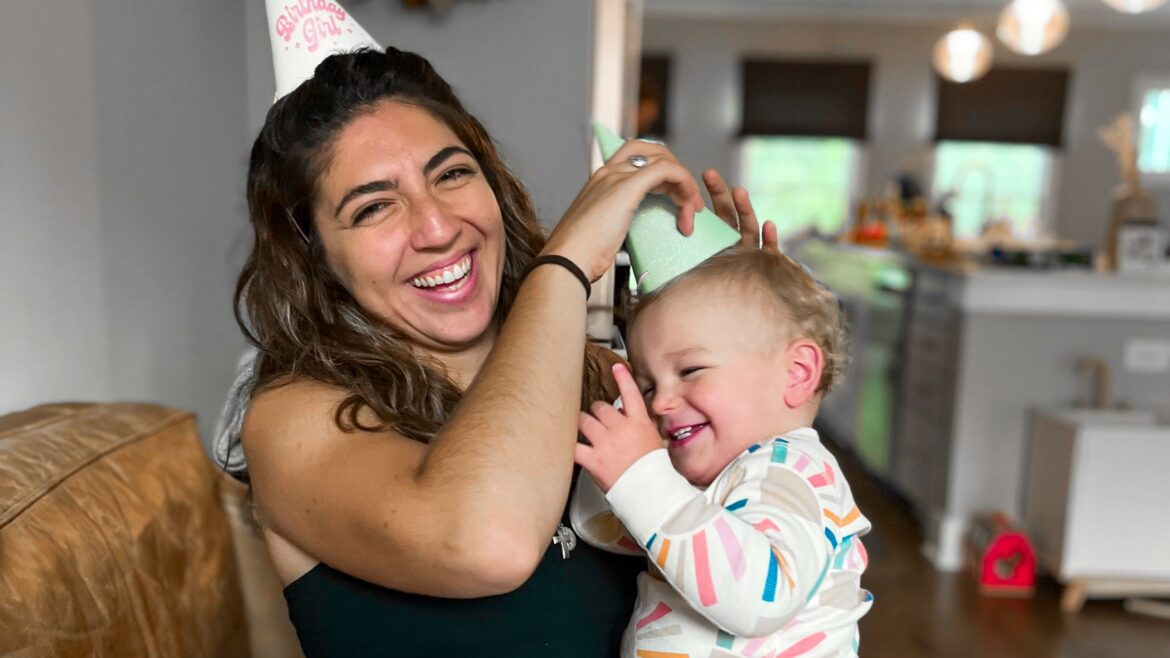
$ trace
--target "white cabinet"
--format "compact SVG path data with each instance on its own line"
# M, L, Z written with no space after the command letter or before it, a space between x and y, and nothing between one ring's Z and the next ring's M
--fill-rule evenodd
M1170 508L1170 427L1156 425L1153 413L1072 411L1038 411L1032 420L1024 494L1024 523L1033 541L1040 564L1048 573L1069 586L1065 598L1066 609L1076 610L1086 597L1170 592L1170 520L1165 512Z

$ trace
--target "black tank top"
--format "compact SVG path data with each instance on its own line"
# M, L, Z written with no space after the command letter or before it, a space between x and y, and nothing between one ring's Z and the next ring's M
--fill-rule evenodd
M327 657L392 656L397 658L468 655L517 658L554 656L569 658L607 658L618 655L621 635L629 620L636 594L636 575L646 567L644 558L614 555L595 549L579 539L568 560L550 540L550 547L531 578L517 590L504 595L475 599L444 599L400 592L374 585L320 564L283 589L290 616L307 658Z

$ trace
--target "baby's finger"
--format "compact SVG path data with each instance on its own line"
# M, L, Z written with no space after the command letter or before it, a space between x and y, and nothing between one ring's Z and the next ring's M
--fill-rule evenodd
M758 221L746 189L742 188L734 188L732 196L739 219L739 230L741 234L741 244L749 245L754 247L759 245L760 238Z
M642 394L628 369L624 364L616 363L611 368L615 382L618 387L623 402L624 412L627 417L639 417L647 415L645 405Z
M594 403L591 410L597 421L607 429L612 429L624 420L624 415L611 405L604 403Z
M762 236L762 246L765 248L779 249L778 235L778 231L775 223L769 220L764 222Z
M574 462L589 471L593 461L593 448L587 444L578 443L575 447Z
M712 210L717 216L734 229L738 229L739 223L733 198L732 192L720 174L715 169L708 169L702 174L703 182L711 198Z
M604 440L607 431L604 425L595 417L585 412L580 412L579 417L579 428L581 432L591 444L596 445L599 440Z

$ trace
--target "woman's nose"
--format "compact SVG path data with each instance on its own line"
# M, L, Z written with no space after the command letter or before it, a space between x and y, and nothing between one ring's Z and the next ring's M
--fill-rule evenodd
M417 250L440 249L448 246L459 235L459 222L455 213L438 199L428 195L422 198L416 206L416 211L412 219L412 246Z

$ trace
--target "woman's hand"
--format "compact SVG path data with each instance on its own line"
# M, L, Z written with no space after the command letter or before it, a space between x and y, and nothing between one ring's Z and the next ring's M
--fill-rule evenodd
M590 414L582 412L580 416L580 429L590 444L576 444L575 461L590 473L603 492L607 492L624 472L637 461L647 454L662 447L662 439L654 422L650 419L641 395L628 369L623 364L615 364L611 369L621 394L623 409L619 410L607 403L595 402Z
M604 165L594 172L555 228L542 253L563 255L576 263L592 281L596 281L611 267L613 260L625 237L634 212L648 193L666 194L679 208L678 227L682 234L689 235L693 230L695 212L704 206L698 184L687 170L663 144L633 140L625 143ZM640 169L629 162L633 155L643 156L649 161Z
M741 187L730 188L719 173L712 168L703 172L703 182L711 198L714 213L730 226L738 230L741 236L740 244L778 249L777 229L773 222L765 220L761 234L760 225L749 198L747 190Z

